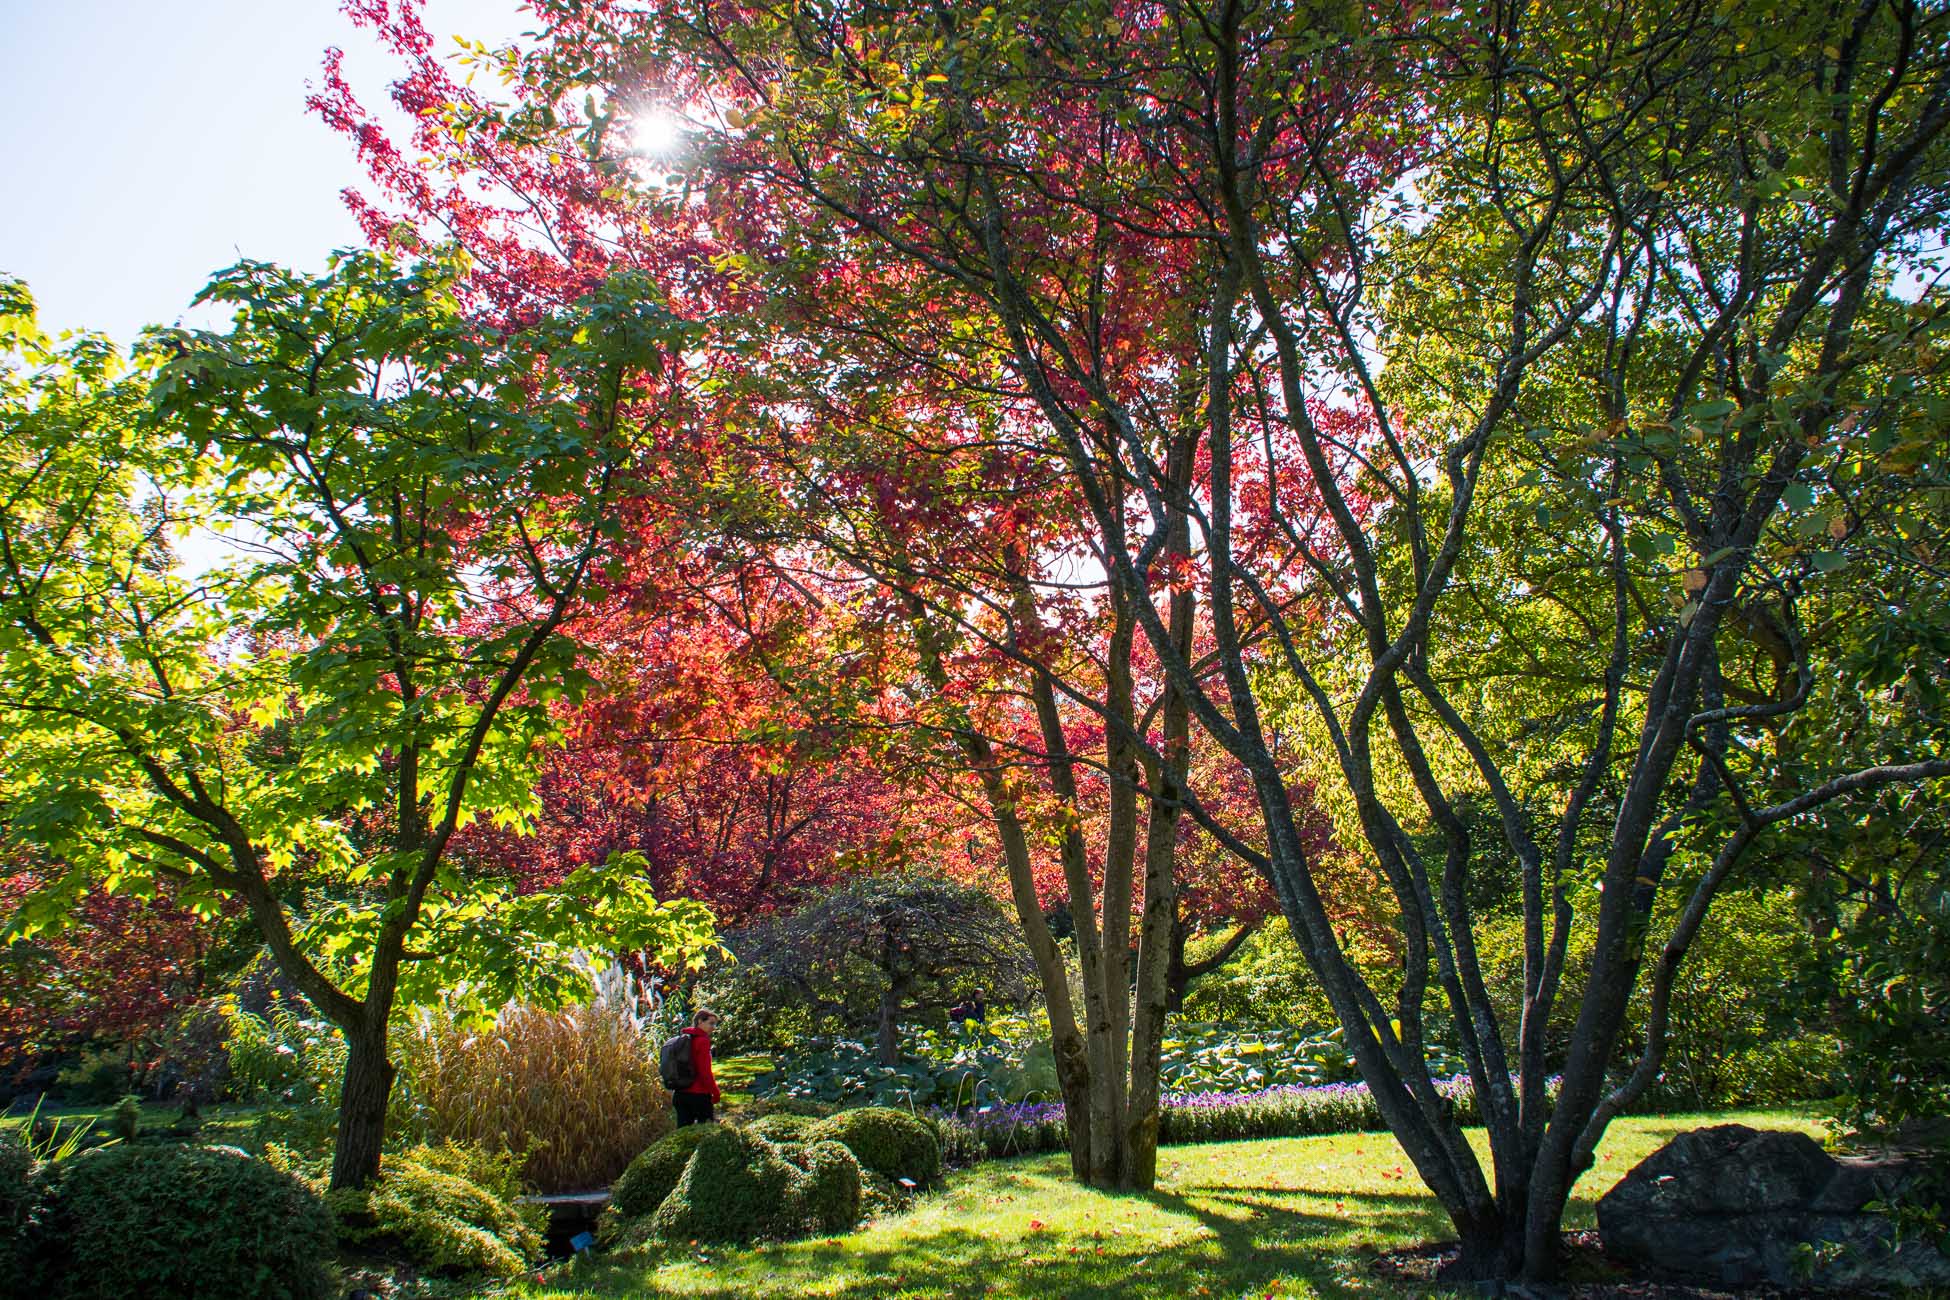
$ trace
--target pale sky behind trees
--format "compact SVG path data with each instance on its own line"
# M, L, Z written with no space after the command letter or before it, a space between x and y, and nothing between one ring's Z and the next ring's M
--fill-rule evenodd
M127 345L149 323L219 323L209 313L184 314L210 273L246 256L318 271L328 251L363 242L338 194L364 181L350 144L304 110L308 84L319 80L327 46L344 48L348 76L370 108L388 108L384 89L398 65L340 12L338 0L0 0L0 152L7 181L0 209L0 271L29 283L49 329L94 328ZM515 0L429 0L428 24L443 54L454 50L453 34L498 44L533 25Z

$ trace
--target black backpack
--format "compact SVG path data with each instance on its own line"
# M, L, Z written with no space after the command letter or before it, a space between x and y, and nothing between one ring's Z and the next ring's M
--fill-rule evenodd
M660 1049L659 1064L661 1079L665 1087L673 1092L687 1089L695 1083L696 1076L691 1035L681 1032L666 1041Z

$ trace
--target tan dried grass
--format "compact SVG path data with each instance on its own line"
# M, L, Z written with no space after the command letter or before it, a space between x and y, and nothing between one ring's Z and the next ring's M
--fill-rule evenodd
M653 1045L628 1010L605 999L557 1013L513 1006L487 1029L469 1028L444 1009L421 1014L399 1044L400 1066L430 1139L466 1142L523 1156L522 1176L544 1193L595 1189L609 1185L636 1155L674 1126L670 1097L658 1078Z

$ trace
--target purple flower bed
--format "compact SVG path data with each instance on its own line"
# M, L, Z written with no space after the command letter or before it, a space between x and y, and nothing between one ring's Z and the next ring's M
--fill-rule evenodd
M1366 1131L1385 1128L1365 1082L1317 1085L1282 1085L1246 1092L1206 1092L1166 1095L1161 1116L1161 1142L1177 1144ZM979 1111L937 1115L948 1151L963 1161L1067 1149L1067 1127L1060 1101L993 1106ZM1463 1123L1474 1123L1478 1117L1473 1087L1465 1075L1437 1081L1437 1090L1454 1104Z

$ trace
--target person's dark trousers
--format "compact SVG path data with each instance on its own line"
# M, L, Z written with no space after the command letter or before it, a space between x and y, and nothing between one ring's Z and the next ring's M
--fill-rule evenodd
M696 1123L709 1123L714 1121L714 1103L712 1097L707 1094L684 1092L678 1092L673 1095L678 1127Z

